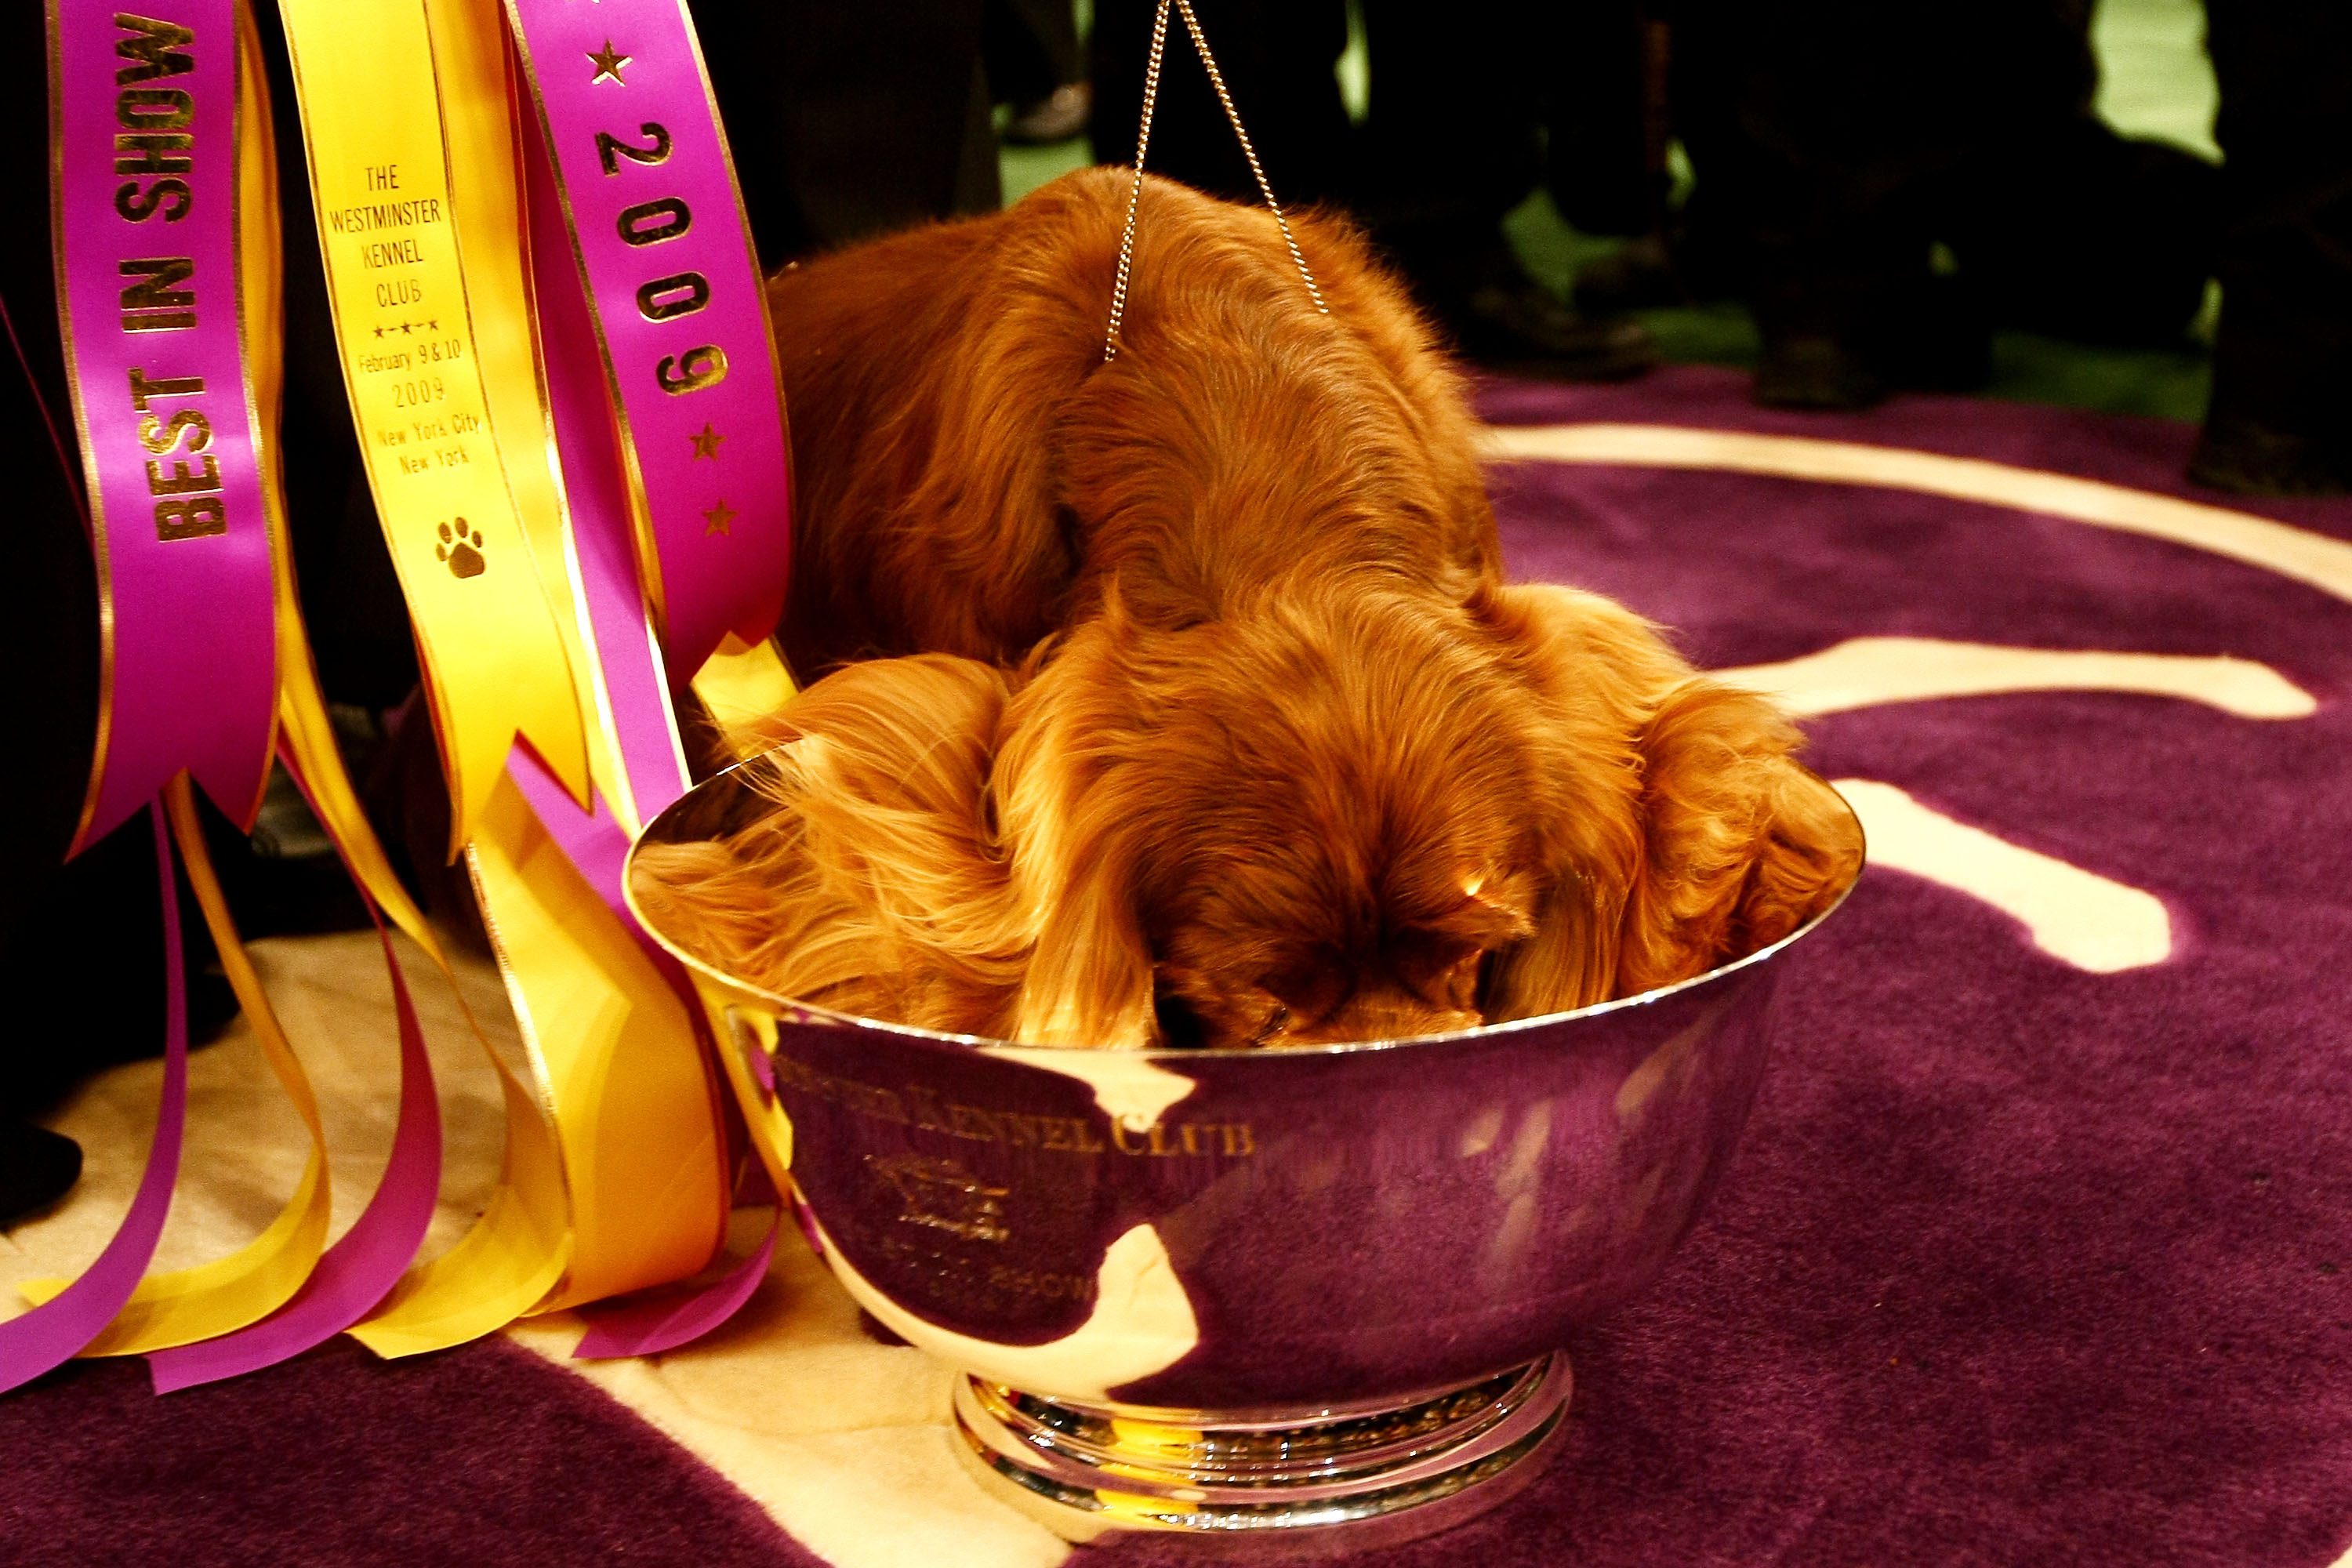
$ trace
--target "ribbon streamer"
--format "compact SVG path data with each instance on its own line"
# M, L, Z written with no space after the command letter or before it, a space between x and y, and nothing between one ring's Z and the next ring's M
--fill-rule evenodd
M166 1000L164 1072L156 1130L140 1186L125 1218L99 1258L57 1297L22 1315L0 1323L0 1394L21 1385L70 1360L96 1337L129 1300L152 1258L169 1210L182 1149L187 1094L187 1028L180 924L171 844L161 805L150 805L162 911Z
M593 1305L582 1310L590 1326L572 1352L573 1359L587 1360L655 1354L687 1344L723 1324L746 1304L769 1272L781 1224L772 1223L754 1249L706 1289L683 1292L647 1291L643 1298Z
M466 1301L482 1300L461 1268L446 1268L357 1331L380 1354L412 1354L520 1314L605 1297L695 1272L719 1247L726 1213L726 1167L714 1088L694 1033L694 1015L566 858L509 781L499 782L466 853L531 1060L540 1111L556 1131L570 1237L562 1275L539 1300L501 1302L504 1316L465 1311ZM563 510L560 470L551 468L555 528L574 589L569 603L584 656L580 675L598 797L634 812L641 792L666 803L685 786L684 762L624 533L615 585L608 528L580 529ZM499 12L484 0L436 0L428 6L444 102L475 104L472 188L478 211L520 214L521 195L491 192L497 170L513 170L508 126L478 109L505 90ZM484 227L463 228L469 286L520 287L520 250L497 247ZM546 397L575 378L552 360L541 378L495 377L492 398ZM542 401L533 420L513 421L544 454L549 433L570 439ZM509 759L515 778L545 779L527 752ZM593 449L602 433L593 424L580 430ZM557 788L565 816L583 816Z
M174 841L235 994L268 1063L310 1133L311 1150L294 1195L275 1220L242 1249L210 1264L144 1279L107 1329L78 1352L83 1356L138 1354L226 1334L265 1317L296 1294L324 1250L332 1205L325 1131L312 1087L285 1036L239 937L204 841L188 781L184 774L167 785L161 799ZM66 1289L67 1279L38 1279L19 1284L18 1292L37 1303Z
M402 1093L392 1152L375 1195L350 1231L326 1253L288 1307L265 1321L234 1333L150 1355L151 1374L157 1393L166 1393L275 1364L344 1331L395 1286L422 1243L433 1216L442 1158L441 1134L431 1071L416 1013L382 914L362 890L375 927L394 987L401 1054Z

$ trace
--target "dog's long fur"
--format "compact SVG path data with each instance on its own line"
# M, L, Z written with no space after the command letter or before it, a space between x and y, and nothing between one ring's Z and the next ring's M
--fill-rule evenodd
M1506 586L1465 399L1401 292L1344 224L1308 216L1294 224L1331 311L1316 314L1268 216L1148 180L1120 354L1104 364L1101 334L1128 191L1122 174L1091 170L1056 181L1006 213L888 238L779 276L770 290L793 426L797 562L782 638L796 670L832 672L740 743L776 752L777 811L726 841L641 854L638 896L652 914L771 990L843 1010L953 1031L1069 1044L1282 1044L1414 1034L1564 1009L1687 976L1796 928L1848 879L1857 850L1827 789L1790 762L1798 737L1765 701L1699 678L1643 620L1603 598L1562 586Z

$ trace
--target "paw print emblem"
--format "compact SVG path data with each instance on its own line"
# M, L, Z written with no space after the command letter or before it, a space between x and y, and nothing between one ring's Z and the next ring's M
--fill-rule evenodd
M464 579L478 576L486 570L487 563L480 550L482 537L478 531L471 530L464 518L458 517L453 523L446 521L438 526L439 542L436 550L436 559L445 562L455 577Z

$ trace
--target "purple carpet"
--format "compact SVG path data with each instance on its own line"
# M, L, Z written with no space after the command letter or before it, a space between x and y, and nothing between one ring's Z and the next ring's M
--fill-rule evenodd
M156 1397L141 1362L77 1363L0 1402L0 1561L14 1568L343 1568L347 1566L524 1568L612 1562L668 1568L814 1568L820 1560L788 1540L748 1499L590 1384L501 1340L410 1361L381 1363L347 1339L296 1361L237 1381Z
M1549 1475L1510 1506L1455 1533L1360 1560L1369 1564L2215 1564L2328 1568L2352 1545L2352 605L2276 574L2189 548L1990 506L1891 490L1725 474L1528 463L1497 475L1514 572L1597 587L1673 626L1704 665L1775 662L1866 634L1923 636L2046 647L2239 656L2268 664L2319 700L2314 717L2262 722L2183 700L2087 692L1982 697L1856 710L1815 721L1813 763L1826 775L1882 779L1964 822L2160 897L2176 944L2162 964L2095 975L2040 952L2006 915L1933 883L1876 868L1783 988L1784 1045L1717 1204L1650 1296L1578 1342L1571 1441ZM342 1347L229 1386L156 1400L127 1367L70 1370L0 1405L0 1556L10 1562L346 1563L811 1562L748 1503L616 1404L519 1351L486 1346L387 1368ZM1775 417L1746 405L1742 377L1683 368L1619 389L1491 385L1484 407L1496 423L1640 422L1761 430L1989 458L2185 497L2186 427L2020 405L1919 397L1855 417ZM2278 502L2242 509L2352 538L2352 504ZM1176 1561L1132 1541L1087 1556L1104 1568ZM309 1521L299 1535L264 1517L283 1508ZM451 1487L453 1467L494 1485Z

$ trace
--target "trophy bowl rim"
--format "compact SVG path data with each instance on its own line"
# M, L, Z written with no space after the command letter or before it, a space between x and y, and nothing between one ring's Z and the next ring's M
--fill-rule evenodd
M621 877L623 897L632 919L660 948L693 974L782 1017L1004 1055L1116 1051L1122 1057L1170 1063L1244 1058L1304 1058L1459 1044L1557 1027L1648 1005L1721 981L1769 962L1815 931L1843 908L1868 867L1868 843L1864 825L1851 802L1808 766L1794 764L1836 797L1852 829L1857 855L1853 873L1822 910L1782 938L1689 978L1572 1009L1432 1035L1285 1047L1123 1047L1027 1042L930 1029L850 1013L770 991L720 967L679 943L648 917L637 901L634 874L640 847L661 839L662 828L712 801L725 787L747 788L735 774L764 764L783 744L741 760L699 782L652 817L630 845Z

